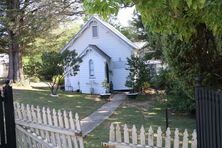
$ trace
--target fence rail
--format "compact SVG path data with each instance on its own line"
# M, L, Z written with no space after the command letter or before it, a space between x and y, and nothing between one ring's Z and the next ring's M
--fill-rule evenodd
M32 133L37 136L35 137L42 137L37 140L43 140L42 144L47 144L52 147L66 148L82 148L84 147L83 142L83 138L81 132L81 127L78 114L76 113L74 119L72 112L62 111L43 107L43 108L38 107L40 106L35 107L32 105L30 106L29 104L25 105L24 104L14 103L15 113L15 119L16 125L20 126L18 127L23 127L23 130L19 129L18 129L21 134L22 131L25 139L27 135L28 137L27 131L28 133ZM34 138L34 142L35 142L32 146L36 145L36 141ZM19 141L25 141L24 139L20 139ZM20 142L17 143L21 144L24 145L24 143ZM29 145L31 144L30 139L29 141Z
M197 135L195 129L191 135L189 135L187 130L185 129L182 135L180 134L178 129L175 129L175 130L172 135L170 128L167 128L166 132L164 134L162 131L160 127L159 126L156 132L155 132L152 127L149 127L149 129L147 133L142 125L139 131L137 130L135 124L131 129L125 124L122 128L119 124L113 125L115 124L111 124L110 128L109 137L109 142L107 143L103 143L104 147L121 148L146 148L144 147L151 148L163 148L161 147L170 148L180 148L178 147L186 148L190 147L192 148L196 148L197 146L197 138L196 140ZM191 137L190 139L188 138Z

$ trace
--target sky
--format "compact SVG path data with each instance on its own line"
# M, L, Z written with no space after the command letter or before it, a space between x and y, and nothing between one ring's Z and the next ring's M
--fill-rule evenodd
M130 19L131 21L133 16L133 12L135 9L135 7L131 7L129 8L124 8L120 10L117 16L118 19L122 26L126 26L125 27L129 25L128 21L129 23Z

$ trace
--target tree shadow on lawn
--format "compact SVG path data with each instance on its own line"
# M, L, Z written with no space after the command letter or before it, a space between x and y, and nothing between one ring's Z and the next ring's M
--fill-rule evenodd
M104 100L99 100L96 96L92 96L84 94L69 92L65 92L61 91L58 93L59 95L58 97L54 97L50 96L50 91L47 87L42 89L13 89L14 99L14 101L21 103L28 104L36 106L45 107L53 108L63 110L72 111L73 113L77 112L81 118L88 116L90 114L95 111L106 102L102 101Z

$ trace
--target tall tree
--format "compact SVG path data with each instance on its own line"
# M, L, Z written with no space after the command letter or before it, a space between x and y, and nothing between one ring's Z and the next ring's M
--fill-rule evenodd
M23 80L23 72L22 59L23 53L27 46L29 44L38 36L43 34L47 32L47 30L53 27L56 27L60 21L67 19L67 17L75 15L82 14L83 12L81 8L81 0L69 0L71 1L63 0L55 0L51 1L43 0L2 0L0 4L0 29L1 33L0 34L1 44L2 48L6 50L9 55L9 71L8 78L12 80L17 81Z
M167 38L166 43L168 47L170 46L173 37L173 44L176 48L168 48L168 52L166 52L168 59L172 61L177 61L176 64L172 64L169 62L173 68L180 68L177 70L184 71L191 71L197 74L202 74L206 78L205 82L209 85L212 79L217 83L211 84L213 85L222 84L222 70L220 67L220 63L222 63L222 50L221 46L222 26L221 27L222 21L222 5L220 0L149 0L114 0L111 2L102 0L102 2L99 0L86 0L84 1L86 9L90 12L97 12L105 17L109 17L109 13L117 13L121 6L124 6L124 4L135 4L137 9L141 14L144 25L149 28L151 32L159 33L161 35ZM182 43L185 47L186 53L185 53L179 43ZM173 56L170 56L171 51L177 51L178 52L174 52ZM174 67L181 63L185 66ZM180 57L184 52L183 58L179 59L178 56ZM195 70L192 69L192 65L195 65Z

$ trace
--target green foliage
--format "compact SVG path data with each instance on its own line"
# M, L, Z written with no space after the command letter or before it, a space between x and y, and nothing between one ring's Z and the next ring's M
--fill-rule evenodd
M40 67L41 65L40 60L36 58L30 58L29 61L24 64L24 73L29 77L38 77L38 73L41 67Z
M54 83L60 85L64 85L64 76L62 75L55 75L57 76L53 76L52 81Z
M181 81L181 79L178 79L172 70L168 69L167 69L160 71L159 75L156 75L152 80L152 87L159 89L165 90L165 94L167 99L167 106L171 108L175 111L180 112L194 112L195 110L195 101L193 98L193 93L191 97L190 95L192 94L188 94L186 88L184 88L184 84Z
M110 85L107 81L107 79L103 79L105 80L102 82L102 87L104 87L105 88L107 93L108 93L110 89Z
M133 17L132 21L129 22L129 26L128 27L124 27L120 25L114 25L115 27L116 28L128 38L132 41L143 41L147 40L147 34L146 29L143 24L142 22L141 15L137 12L135 12Z
M25 53L26 53L27 56L33 56L33 54L38 55L44 52L54 51L58 51L64 47L67 43L80 29L80 24L74 23L76 24L71 24L67 22L62 25L67 26L65 27L61 27L61 26L55 29L52 29L48 31L48 34L43 35L36 38L32 44L30 44Z
M134 89L132 90L140 91L142 90L145 85L146 87L148 82L149 84L150 78L150 72L149 68L145 63L143 58L132 55L131 58L127 58L127 62L128 67L127 70L129 70L129 74L127 78L126 84L124 84L128 87L130 87Z
M67 75L75 76L79 70L79 64L81 61L81 60L78 56L77 58L77 54L74 49L73 51L66 50L61 53L58 53L54 51L48 52L43 53L41 57L42 62L41 63L39 71L38 70L39 75L42 79L50 82L49 84L51 91L51 92L53 95L57 95L58 85L62 83L62 80L66 74Z
M84 3L85 8L88 13L96 13L104 17L105 18L107 18L111 15L109 14L113 14L117 15L119 8L123 6L131 6L133 4L132 0L108 0L110 1L104 0L85 0Z
M167 87L171 82L172 81L168 78L169 76L169 71L168 69L164 69L160 71L159 74L154 76L151 80L151 86L158 90L165 90L169 89Z
M45 52L41 57L42 62L40 68L39 74L43 79L48 81L52 81L54 76L63 75L63 76L68 74L69 75L76 75L79 70L79 64L81 61L81 60L78 56L77 58L77 53L74 51L73 51L66 50L61 53L53 52L55 51L49 52ZM64 71L65 68L65 73Z

